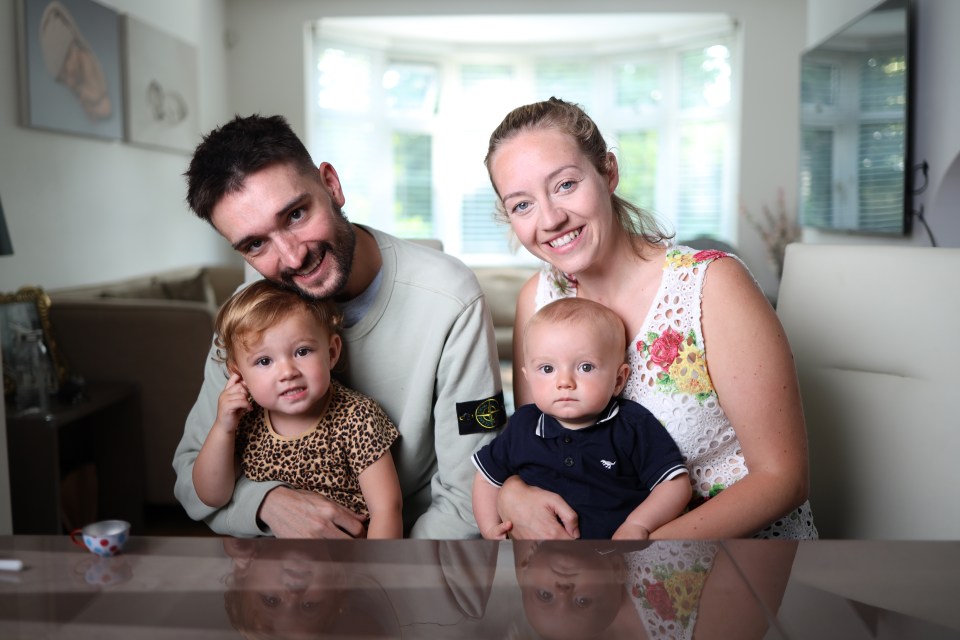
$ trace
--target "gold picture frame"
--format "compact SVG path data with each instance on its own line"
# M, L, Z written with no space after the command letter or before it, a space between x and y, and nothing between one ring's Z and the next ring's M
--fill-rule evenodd
M51 302L49 297L41 288L29 286L20 288L16 293L0 293L0 347L2 347L4 394L5 398L14 389L13 380L10 374L13 357L14 331L15 326L25 327L29 330L41 329L44 341L56 379L58 387L67 380L67 370L57 348L51 327L49 311Z

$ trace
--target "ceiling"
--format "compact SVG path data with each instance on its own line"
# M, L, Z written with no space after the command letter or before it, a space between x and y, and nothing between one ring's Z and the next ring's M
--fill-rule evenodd
M412 40L442 43L475 44L507 44L519 47L529 45L632 40L645 37L658 44L700 33L729 28L732 19L725 14L664 13L587 13L581 14L505 15L394 16L325 18L320 22L324 31L367 35L400 40Z

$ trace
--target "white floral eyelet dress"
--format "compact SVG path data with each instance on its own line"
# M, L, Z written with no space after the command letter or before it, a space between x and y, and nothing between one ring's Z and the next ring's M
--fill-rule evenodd
M735 256L714 250L700 251L682 246L671 246L667 251L661 282L652 306L648 311L640 333L627 348L627 359L631 372L622 396L641 403L663 423L680 448L688 468L693 489L691 507L695 507L744 477L748 474L736 434L719 403L708 374L706 353L701 324L701 294L708 265L715 259ZM756 534L760 538L816 539L818 535L808 501L797 509ZM546 263L541 270L535 301L537 309L555 299L576 296L576 282Z

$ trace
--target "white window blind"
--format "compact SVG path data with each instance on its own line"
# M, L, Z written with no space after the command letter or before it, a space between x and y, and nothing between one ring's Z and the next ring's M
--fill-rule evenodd
M864 230L881 232L902 229L905 151L903 117L906 99L906 66L902 52L882 55L853 52L838 52L803 63L801 92L803 119L801 167L801 217L805 224L816 226L856 227Z
M339 172L347 200L345 210L350 218L401 236L432 236L442 239L446 250L473 264L531 260L512 246L508 227L495 219L495 196L483 165L489 135L508 111L522 104L555 96L581 104L599 125L621 164L619 195L655 213L682 239L703 234L721 238L733 225L731 137L734 119L730 96L732 37L712 36L701 44L600 54L590 48L565 47L562 57L555 50L506 51L501 47L458 53L405 44L402 49L369 39L333 37L318 27L314 30L307 145L315 159L330 161Z

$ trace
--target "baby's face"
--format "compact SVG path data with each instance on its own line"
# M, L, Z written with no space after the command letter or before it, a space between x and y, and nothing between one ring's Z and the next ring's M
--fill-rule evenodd
M553 545L543 542L516 571L521 591L524 610L532 627L543 637L551 640L565 638L586 638L598 636L613 622L623 601L624 587L623 572L619 569L615 558L600 555L587 545Z
M617 347L618 341L598 331L592 325L581 323L552 323L542 322L530 327L525 337L523 374L529 385L533 401L541 411L556 418L567 428L576 429L591 426L613 396L622 389L629 367L624 362L624 353Z

